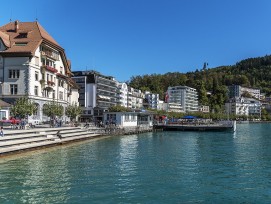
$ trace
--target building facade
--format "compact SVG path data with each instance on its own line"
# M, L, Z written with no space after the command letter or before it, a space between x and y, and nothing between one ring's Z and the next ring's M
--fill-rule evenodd
M168 111L181 112L194 112L198 111L198 94L196 90L196 89L186 86L177 86L173 87L168 87L166 98L168 105Z
M148 111L140 112L132 111L134 112L106 112L104 113L103 124L107 125L111 125L114 124L114 125L122 128L125 127L134 127L145 126L152 127L153 125L153 113L147 112Z
M128 87L126 83L122 83L118 82L117 98L117 104L119 105L127 108L128 106Z
M145 98L148 104L148 108L155 109L159 109L159 94L155 94L147 91L145 93Z
M4 101L12 104L17 99L21 97L26 96L36 104L37 108L37 112L31 117L42 121L48 120L48 117L43 114L42 110L44 105L50 102L55 101L62 105L65 109L69 104L78 103L78 90L76 84L71 78L71 66L70 62L67 58L64 50L47 32L38 22L23 22L15 21L0 27L0 67L1 97ZM69 120L66 116L62 116L64 121Z
M229 91L229 98L242 97L243 97L243 94L247 93L249 94L253 97L259 100L261 99L261 96L260 89L249 88L240 86L241 85L232 85L228 87Z
M127 103L128 103L127 107L133 109L142 109L143 107L144 98L144 94L141 90L132 88L133 87L128 87L128 96Z
M112 106L117 106L117 95L118 85L116 80L112 77L103 75L98 72L91 70L93 71L77 71L73 72L73 76L72 79L78 84L80 88L79 95L79 103L82 108L83 112L81 116L82 121L88 120L101 121L103 117L104 112L108 110Z
M225 104L226 113L227 113L235 115L256 116L261 117L261 105L260 101L257 100L252 98L239 97L235 97L235 98L228 99L230 100Z

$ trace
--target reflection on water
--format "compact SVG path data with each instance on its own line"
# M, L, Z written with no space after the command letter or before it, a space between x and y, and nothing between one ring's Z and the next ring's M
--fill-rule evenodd
M117 136L84 142L78 144L65 146L39 151L34 151L18 156L4 158L0 160L0 203L190 203L247 203L268 203L271 198L270 170L271 166L271 138L269 134L271 128L269 124L242 124L237 127L237 133L227 132L163 132L124 136Z

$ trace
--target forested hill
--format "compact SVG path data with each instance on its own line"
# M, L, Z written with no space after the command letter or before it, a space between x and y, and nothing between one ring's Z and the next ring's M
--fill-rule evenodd
M132 76L128 84L132 87L146 91L146 90L160 94L160 99L163 99L166 91L169 86L174 86L183 85L195 88L199 91L199 100L201 104L211 105L212 108L219 110L226 100L227 94L227 86L232 84L241 85L247 87L260 88L262 93L271 94L271 55L267 55L263 57L251 58L243 60L231 66L222 66L220 67L197 70L193 72L182 73L178 72L170 72L163 74L155 74L139 76ZM208 98L206 94L207 91L212 92L212 96Z

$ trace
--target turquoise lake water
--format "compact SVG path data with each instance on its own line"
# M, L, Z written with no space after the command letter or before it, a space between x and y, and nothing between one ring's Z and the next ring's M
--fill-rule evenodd
M147 133L138 135L118 136L85 141L76 144L25 153L18 156L12 156L5 158L0 158L0 203L143 203L271 203L271 124L239 124L236 133L224 132L169 132Z

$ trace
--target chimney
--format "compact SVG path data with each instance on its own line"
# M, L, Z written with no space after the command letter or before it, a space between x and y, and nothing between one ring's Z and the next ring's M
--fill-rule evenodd
M14 29L16 33L19 29L19 21L17 19L15 22L15 28Z

